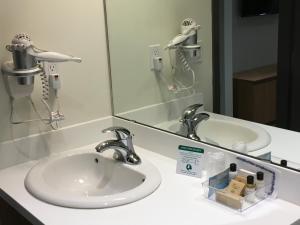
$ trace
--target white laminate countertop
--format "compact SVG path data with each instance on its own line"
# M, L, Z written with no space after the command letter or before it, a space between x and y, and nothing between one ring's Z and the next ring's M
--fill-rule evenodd
M162 176L162 182L159 188L151 195L139 201L126 205L112 208L91 210L64 208L48 204L38 200L29 194L24 187L24 179L28 171L35 165L37 161L33 161L5 169L0 172L0 188L3 190L44 224L51 225L140 225L193 225L197 224L210 225L260 225L264 224L281 225L289 225L300 218L300 207L285 201L279 199L275 200L267 200L259 204L242 214L237 213L232 210L220 205L218 205L204 198L201 193L202 184L200 179L175 174L176 161L144 149L136 147L136 151L141 157L146 159L154 164L159 170ZM93 151L95 145L90 145L75 151Z

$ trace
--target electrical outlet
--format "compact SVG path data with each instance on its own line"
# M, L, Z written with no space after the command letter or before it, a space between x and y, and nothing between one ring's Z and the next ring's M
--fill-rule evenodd
M57 65L56 63L48 62L44 61L46 62L43 62L43 66L45 73L47 76L50 75L56 75L58 74L58 70Z
M162 69L163 65L162 52L160 44L154 44L156 45L151 45L149 46L150 54L149 58L150 62L150 69L156 71L160 72Z
M150 56L151 58L160 57L162 56L161 52L161 48L160 44L154 44L156 45L151 45L149 46L150 50Z
M49 67L50 74L51 73L53 73L51 74L56 73L56 65L54 64L50 64Z

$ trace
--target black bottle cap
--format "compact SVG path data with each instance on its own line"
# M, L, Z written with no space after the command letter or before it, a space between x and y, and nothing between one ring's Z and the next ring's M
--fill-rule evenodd
M230 166L230 172L236 172L237 170L237 165L235 163L231 163Z
M264 173L260 171L258 172L257 173L257 180L261 181L264 180Z
M287 160L281 160L280 165L284 167L287 167Z
M247 177L247 184L253 185L254 183L254 176L250 175L248 176Z

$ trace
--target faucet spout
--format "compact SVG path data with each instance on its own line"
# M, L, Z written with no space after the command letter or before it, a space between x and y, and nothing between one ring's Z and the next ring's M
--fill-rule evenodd
M125 151L124 150L126 147L123 143L117 140L108 140L106 141L105 141L97 145L95 148L97 152L102 153L106 151L106 150L113 149L121 151Z
M193 140L200 141L201 141L200 137L197 134L197 128L198 124L209 119L210 116L206 113L199 113L195 115L194 116L191 120L190 125L189 127L188 125L187 131L188 129L188 133L187 137Z
M101 143L96 146L95 148L97 152L102 153L110 149L115 150L114 156L112 157L117 160L132 165L137 165L141 163L141 160L139 156L135 153L134 148L132 142L132 136L129 131L124 132L124 129L113 127L115 128L110 128L103 131L108 132L112 132L110 131L119 132L117 135L118 139L114 140L108 140Z
M196 115L197 110L203 105L199 104L194 104L196 105L192 105L186 108L183 113L182 118L180 121L186 128L187 130L186 137L188 137L190 139L198 141L201 141L200 137L197 135L196 131L197 127L201 122L206 120L210 118L209 114L205 113L197 113Z

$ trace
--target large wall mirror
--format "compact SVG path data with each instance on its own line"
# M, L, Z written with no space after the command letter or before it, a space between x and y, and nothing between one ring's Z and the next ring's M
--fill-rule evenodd
M296 85L299 78L296 75L299 69L294 62L299 58L300 35L296 28L300 21L297 15L297 9L300 9L300 3L294 0L227 0L105 0L113 100L114 115L123 118L180 135L198 141L204 142L264 160L283 165L296 169L300 169L300 151L298 154L300 123L300 108L296 101L300 94Z

